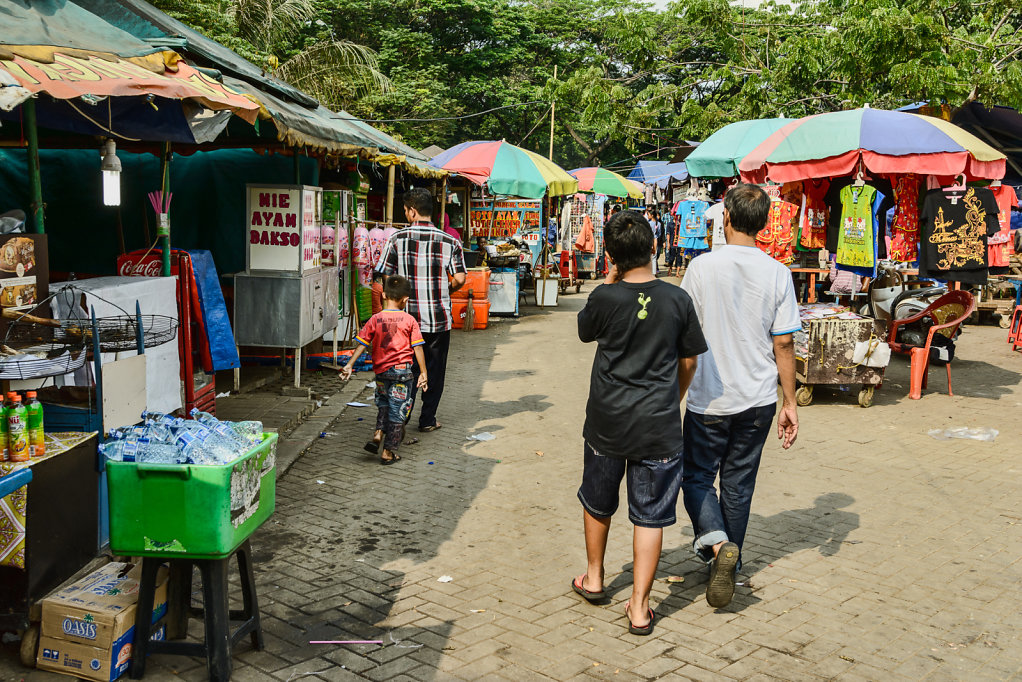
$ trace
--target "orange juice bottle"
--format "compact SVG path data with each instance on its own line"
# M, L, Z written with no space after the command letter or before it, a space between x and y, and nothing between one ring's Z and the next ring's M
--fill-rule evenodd
M27 398L28 401L26 406L27 416L27 428L28 432L30 456L35 458L44 456L46 451L44 430L43 413L43 405L37 398L37 393L34 391L27 391Z
M7 419L10 445L9 455L11 461L29 461L30 457L27 424L27 411L22 403L20 395L14 393L12 403L7 412Z

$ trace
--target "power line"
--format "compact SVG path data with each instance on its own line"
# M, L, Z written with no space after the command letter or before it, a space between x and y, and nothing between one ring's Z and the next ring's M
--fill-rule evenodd
M540 100L506 105L489 109L484 111L458 116L427 118L405 118L383 119L366 119L351 117L344 117L336 116L332 117L339 120L370 123L411 122L432 122L461 120L480 116L506 109L541 104L547 105L550 103Z

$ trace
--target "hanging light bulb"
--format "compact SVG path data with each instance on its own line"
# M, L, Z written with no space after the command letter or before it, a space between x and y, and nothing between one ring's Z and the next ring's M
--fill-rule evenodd
M116 154L116 146L114 140L108 138L104 143L101 152L102 159L101 168L103 183L103 200L105 206L119 206L121 202L120 193L120 176L122 168L121 163Z

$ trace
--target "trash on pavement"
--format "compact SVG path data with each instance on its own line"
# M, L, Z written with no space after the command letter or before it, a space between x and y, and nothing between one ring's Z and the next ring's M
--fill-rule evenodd
M992 442L1000 432L998 430L988 427L954 427L946 429L935 429L928 431L928 435L937 440L944 441L954 439L967 439Z
M482 432L474 434L468 436L468 439L473 440L485 442L494 440L495 438L494 434L487 432Z

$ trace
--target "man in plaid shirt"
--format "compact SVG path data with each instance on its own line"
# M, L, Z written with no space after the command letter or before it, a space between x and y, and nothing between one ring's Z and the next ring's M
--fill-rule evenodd
M423 188L414 188L405 193L403 199L404 211L410 226L399 230L389 239L382 250L377 270L386 276L398 274L408 278L413 288L406 311L418 321L425 343L423 347L430 387L423 394L419 420L419 431L430 432L442 427L436 419L436 412L443 392L452 321L450 293L462 287L466 280L466 269L461 242L434 226L432 222L433 198L429 191ZM413 400L419 371L417 366L412 366L415 379L412 383ZM448 274L454 279L449 283Z

